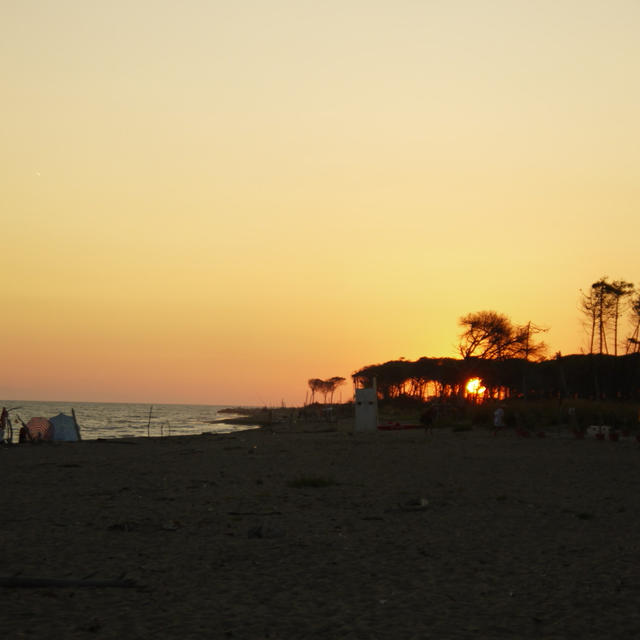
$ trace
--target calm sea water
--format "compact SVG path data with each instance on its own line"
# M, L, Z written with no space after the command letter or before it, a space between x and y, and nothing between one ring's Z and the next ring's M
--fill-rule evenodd
M165 405L102 403L74 402L45 402L0 400L0 407L18 408L10 412L16 442L20 424L16 416L20 417L26 424L31 417L41 417L50 418L61 412L70 415L73 407L80 429L82 439L91 440L102 438L117 438L122 437L194 435L204 433L228 433L253 427L224 424L210 424L213 420L231 418L233 414L224 413L220 415L220 410L228 407L221 405ZM151 419L149 423L150 407Z

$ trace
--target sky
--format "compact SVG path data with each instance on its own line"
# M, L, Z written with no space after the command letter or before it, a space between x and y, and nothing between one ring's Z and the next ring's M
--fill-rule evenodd
M520 324L531 321L550 330L543 336L551 353L580 353L588 343L579 308L580 291L604 275L640 284L640 82L640 3L634 0L285 0L222 2L211 0L4 0L0 5L0 241L1 332L0 399L226 404L302 404L309 378L346 377L365 365L403 357L456 356L461 315L490 308Z

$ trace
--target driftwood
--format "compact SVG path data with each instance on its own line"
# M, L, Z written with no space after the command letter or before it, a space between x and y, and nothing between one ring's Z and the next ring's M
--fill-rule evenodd
M80 428L76 418L76 416L74 408L72 408L71 411L73 420L75 425L76 431L78 437L78 441L82 441L82 437L80 432Z
M133 579L113 579L109 580L91 579L68 579L13 576L0 576L0 587L11 588L45 588L49 587L62 588L133 588L139 586Z

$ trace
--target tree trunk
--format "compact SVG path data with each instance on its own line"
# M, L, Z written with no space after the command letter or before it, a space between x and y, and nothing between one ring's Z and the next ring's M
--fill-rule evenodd
M614 356L617 356L618 336L618 330L619 308L619 296L616 296L615 308L614 323Z

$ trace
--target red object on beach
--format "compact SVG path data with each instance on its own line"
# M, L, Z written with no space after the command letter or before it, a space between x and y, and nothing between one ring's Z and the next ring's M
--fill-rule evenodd
M603 441L605 440L605 434L603 433L596 433L595 435L596 439Z
M49 420L41 417L35 417L30 419L26 426L26 428L32 441L42 440L47 441L53 439L53 428Z
M609 440L612 441L619 441L619 433L615 432L610 432L609 435Z
M537 436L540 438L542 438L546 437L546 433L543 431L541 431L537 433Z

